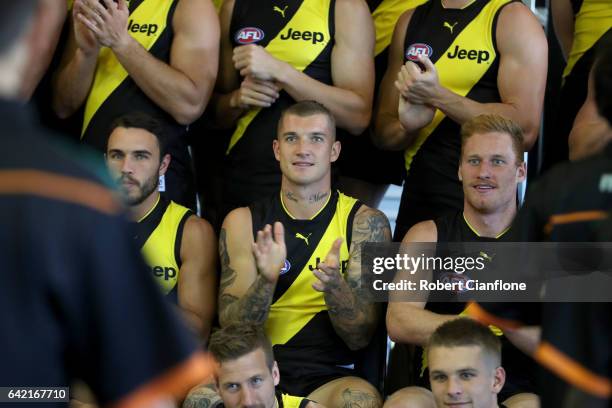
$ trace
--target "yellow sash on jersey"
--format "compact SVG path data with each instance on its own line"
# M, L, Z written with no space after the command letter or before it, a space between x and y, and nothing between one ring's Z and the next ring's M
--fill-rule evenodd
M304 397L293 396L288 394L282 394L281 396L282 400L282 404L283 408L299 408L301 405L304 399ZM280 406L277 402L277 407Z
M331 39L331 35L329 31L329 10L331 0L304 0L302 4L296 13L275 38L271 40L265 48L272 56L291 65L297 70L301 72L315 60L325 48ZM241 139L250 124L261 110L261 108L252 108L238 120L237 126L231 137L226 153L229 154L234 145ZM324 40L315 44L309 41L289 39L283 40L279 37L286 33L290 27L294 31L314 31L323 33Z
M159 224L151 234L143 246L141 252L155 279L160 286L164 294L168 294L177 284L179 277L179 270L178 261L175 256L175 248L178 230L180 223L188 209L171 201L163 215Z
M317 257L323 262L336 239L342 236L344 240L340 249L340 262L346 262L349 258L348 244L346 240L347 223L350 212L357 200L339 193L336 211L326 230L310 258L294 282L280 298L271 305L269 315L265 325L266 333L273 345L284 344L305 327L308 322L318 313L327 309L323 293L313 290L312 284L318 281L307 265L315 265Z
M415 8L429 0L383 0L373 12L372 15L374 22L376 38L375 51L375 55L377 56L387 48L391 42L394 28L400 16L407 10Z
M105 47L100 50L93 84L86 103L81 138L82 138L93 116L104 102L111 94L127 77L128 73L118 60L110 48ZM174 0L145 0L128 16L132 23L141 26L145 24L158 26L155 33L138 30L129 30L129 34L146 49L150 50L166 28L168 14Z
M612 28L612 6L609 0L584 0L582 5L578 13L575 17L574 36L570 53L566 66L563 73L563 78L570 74L573 68L577 62L606 32Z
M470 23L466 26L440 58L435 63L441 85L464 98L469 92L483 77L496 57L492 30L494 18L499 8L512 0L491 0ZM411 162L419 149L446 116L442 111L437 110L431 123L419 131L415 143L404 152L406 169L409 170ZM448 58L448 52L454 52L456 45L463 49L488 51L489 55L488 61L479 63L475 60L465 59L459 61ZM435 54L440 50L433 50Z

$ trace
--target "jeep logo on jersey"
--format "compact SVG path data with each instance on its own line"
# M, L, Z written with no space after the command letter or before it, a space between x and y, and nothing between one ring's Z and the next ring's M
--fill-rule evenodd
M246 27L238 31L235 37L236 42L243 44L249 44L256 43L260 41L264 38L264 33L261 29L253 27Z
M323 33L321 32L303 31L303 32L289 28L288 31L279 37L283 40L289 40L287 39L296 40L302 40L312 42L312 44L315 44L323 42L325 38Z
M158 29L159 28L157 24L141 24L135 23L131 18L128 23L128 28L127 26L128 31L130 31L134 33L146 33L147 36L150 36L156 33L157 33Z
M422 43L417 43L410 45L406 51L405 56L408 60L414 61L418 61L418 56L421 55L431 58L433 52L432 47L426 44Z
M343 260L345 261L341 261L340 268L340 270L342 274L346 273L348 266L348 260ZM321 259L318 257L317 256L315 263L315 265L308 265L309 270L312 271L315 269L318 269Z
M476 60L478 64L489 61L490 56L489 52L485 50L471 50L461 49L457 44L453 51L447 53L448 59L454 59L456 58L460 60L466 60L464 59L472 60Z
M282 275L288 272L290 272L289 271L291 267L291 263L286 259L283 267L280 271L280 275Z
M163 279L167 281L167 280L172 279L177 277L177 273L176 269L172 267L154 266L150 268L152 272L155 277L159 278L163 277Z

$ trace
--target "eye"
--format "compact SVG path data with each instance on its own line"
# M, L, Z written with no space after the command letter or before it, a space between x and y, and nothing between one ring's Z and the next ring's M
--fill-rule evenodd
M122 156L123 155L118 152L111 152L108 156L109 158L113 160L117 160L121 158Z
M434 376L433 374L432 380L438 382L442 382L446 380L447 379L446 375L440 374L435 374Z
M466 161L471 165L478 165L480 162L480 160L475 158L471 158Z
M148 158L148 155L144 153L137 153L133 156L138 160L144 160Z
M505 164L505 161L501 159L493 159L492 162L494 165L501 165Z
M311 138L313 142L318 143L323 142L324 140L324 138L320 136L315 136L317 135L313 136L311 137L313 138Z
M225 385L225 389L230 392L237 392L239 389L239 385L235 383L230 383Z
M285 137L285 141L288 142L294 142L296 140L296 136L294 135L289 135Z
M476 376L472 373L466 372L464 372L460 374L460 378L463 380L469 380L474 377Z

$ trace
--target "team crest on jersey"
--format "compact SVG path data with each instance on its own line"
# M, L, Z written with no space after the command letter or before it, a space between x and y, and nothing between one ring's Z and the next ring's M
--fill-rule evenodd
M406 51L405 56L408 60L413 61L418 61L418 56L421 55L431 58L433 52L432 47L426 44L422 43L417 43L410 45Z
M241 44L251 44L256 43L262 40L265 36L264 31L258 28L254 27L246 27L241 29L236 33L235 37L235 41Z
M286 259L283 267L280 271L280 275L282 275L290 271L291 266L290 262Z
M469 277L462 273L447 272L440 275L439 282L446 284L449 283L457 286L453 286L461 289L457 290L450 290L450 292L457 294L462 292L467 291L467 282L471 280Z

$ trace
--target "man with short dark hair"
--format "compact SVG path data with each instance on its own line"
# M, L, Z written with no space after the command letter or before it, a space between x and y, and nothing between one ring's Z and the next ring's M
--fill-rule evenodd
M36 59L34 44L51 33L41 21L48 17L45 12L34 14L39 2L34 0L3 2L0 20L0 120L3 126L0 136L0 149L5 153L0 160L0 256L3 266L0 270L0 328L0 385L22 390L26 387L68 387L77 377L89 385L100 404L128 407L159 406L173 396L181 397L190 386L203 380L209 370L195 341L165 302L149 277L122 217L120 205L88 165L71 159L74 149L63 146L51 135L37 126L36 121L18 100L30 73L26 68L31 63L37 71L42 61ZM52 401L54 406L65 406L70 393L65 389L65 399ZM46 392L31 390L37 401Z
M274 390L280 379L278 367L273 354L272 346L261 327L248 324L232 324L213 333L210 340L209 349L218 364L215 378L217 390L224 403L217 407L234 408L250 407L271 408L323 408L320 404L303 397L296 397Z
M404 236L403 243L434 242L442 244L453 242L490 242L508 239L510 227L517 212L517 185L525 179L526 169L522 154L523 132L515 122L497 115L480 115L462 125L461 132L461 159L457 176L462 182L464 194L463 211L458 211L414 225ZM390 302L387 313L387 325L390 336L394 341L424 347L432 333L443 323L457 318L465 310L465 302ZM512 407L515 400L523 401L530 399L536 404L538 399L534 394L531 376L532 363L504 339L508 360L509 375L503 397L508 406ZM428 391L424 388L407 387L393 394L386 403L388 408L410 403L414 406L430 406L433 402ZM419 363L415 373L418 377L426 367ZM427 386L426 382L417 378L417 385ZM423 401L423 405L417 405L416 399Z
M335 137L334 116L322 105L312 101L303 101L289 107L280 118L277 136L273 143L273 151L282 172L281 190L268 198L231 212L225 219L220 237L222 272L219 313L222 327L233 320L263 325L273 345L281 373L280 388L293 395L307 396L331 408L359 402L371 406L380 405L380 398L375 388L360 376L354 365L358 357L356 352L369 344L378 322L377 305L370 301L365 287L361 287L361 253L364 242L386 242L390 240L389 222L380 211L366 207L355 199L331 189L331 163L337 160L341 146Z
M206 341L215 315L217 279L216 266L216 240L212 228L208 222L198 217L187 208L177 204L158 191L159 179L166 171L171 160L167 150L167 131L162 123L147 114L134 113L120 117L115 121L107 143L106 162L113 177L117 182L135 229L135 240L151 270L151 274L160 285L163 292L171 302L179 306L187 320L202 340Z
M487 327L467 318L462 318L449 321L438 327L430 337L427 347L427 356L430 367L429 374L432 391L437 408L468 406L475 408L498 408L498 395L504 385L506 376L504 369L501 365L502 355L502 349L500 341Z

